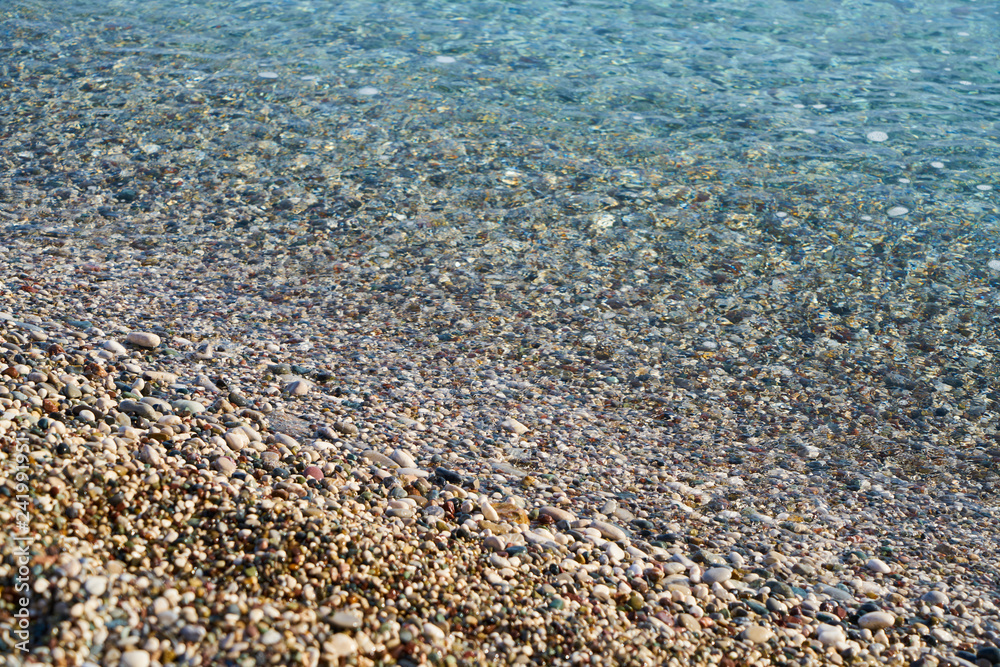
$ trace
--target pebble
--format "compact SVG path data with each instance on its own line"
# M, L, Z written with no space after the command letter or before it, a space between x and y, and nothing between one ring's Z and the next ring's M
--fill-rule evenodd
M867 562L866 567L871 571L880 574L888 574L892 571L891 567L881 560L874 557Z
M103 596L107 589L108 583L108 576L89 576L84 583L84 589L90 596L97 597Z
M358 643L349 635L341 633L334 634L326 641L322 645L324 653L332 659L338 659L348 657L357 653L358 649Z
M127 354L127 349L122 345L116 341L110 340L103 342L101 347L117 355L123 355Z
M894 615L886 611L874 611L865 614L858 619L858 624L861 628L871 630L877 630L890 627L894 624L895 620Z
M265 646L269 646L274 645L282 641L283 638L281 633L273 629L269 629L261 635L259 642Z
M190 400L175 400L170 404L172 409L180 413L195 414L200 414L206 410L206 406L198 402Z
M701 577L702 582L710 585L714 583L721 583L729 580L732 576L732 569L725 567L713 567L715 568L710 568L703 573Z
M359 611L353 610L344 610L334 613L331 619L331 623L336 626L343 629L356 629L362 626L363 616Z
M605 539L616 541L623 541L627 539L626 533L620 528L607 522L595 520L591 522L590 527L597 529Z
M125 342L139 347L151 349L159 346L161 342L160 338L156 333L133 331L127 335Z
M576 521L576 517L570 512L566 510L552 506L545 506L539 509L539 515L547 516L556 521L564 521L571 522Z
M767 642L774 634L771 629L758 625L753 625L744 629L741 635L742 638L755 644L761 644Z
M227 456L221 456L214 462L214 467L227 476L231 476L237 469L237 464L233 459Z
M394 449L389 458L401 468L417 468L417 465L412 456L405 451L399 448Z
M817 626L816 633L816 637L819 642L825 646L833 646L839 643L846 641L847 637L842 627L838 626L833 626L821 623Z
M505 430L516 435L522 435L529 430L526 426L515 419L509 417L501 423L501 427Z
M120 663L120 667L149 667L151 660L150 654L144 650L127 650L121 654Z
M310 392L314 384L307 380L301 379L297 379L287 384L284 389L284 393L285 393L291 396L304 396Z
M944 592L933 590L926 593L920 597L920 600L930 605L935 606L943 607L949 604L949 598Z

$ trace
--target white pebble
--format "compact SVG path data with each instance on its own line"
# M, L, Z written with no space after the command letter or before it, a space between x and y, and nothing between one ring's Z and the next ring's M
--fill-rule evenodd
M863 615L858 619L858 623L861 628L871 630L877 630L893 626L895 621L895 617L892 613L884 611L875 611Z
M338 633L333 635L330 639L323 643L322 647L324 652L329 656L335 659L352 655L356 653L358 649L357 643L353 638L346 634L342 633Z
M882 142L887 141L889 137L886 132L876 130L867 133L866 137L869 141L876 142Z
M501 423L501 428L517 435L521 435L528 431L528 428L523 424L512 418L509 417Z
M443 641L446 636L443 630L435 624L426 621L423 626L423 631L428 640L432 641Z
M887 214L890 217L897 217L902 216L908 213L909 209L905 207L901 206L895 206L888 209Z
M116 341L112 340L108 340L103 343L101 347L105 350L109 351L117 355L127 354L126 348L122 345Z
M297 379L285 386L284 393L293 396L303 396L309 393L313 385L310 381L302 379Z
M871 571L881 574L887 574L892 571L891 567L880 559L874 558L867 561L866 567Z
M126 342L144 348L155 348L159 346L161 341L160 337L154 333L146 332L130 332L126 338Z
M149 667L151 658L150 655L146 650L131 650L123 652L120 659L120 667Z
M96 597L100 597L106 592L108 583L108 577L96 575L88 578L84 584L85 591L90 595Z

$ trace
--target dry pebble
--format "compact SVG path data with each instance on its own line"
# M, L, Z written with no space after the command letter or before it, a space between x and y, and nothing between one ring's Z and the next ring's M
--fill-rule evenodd
M157 334L146 332L130 332L126 338L126 342L139 347L146 348L155 348L159 346L161 342L160 338Z

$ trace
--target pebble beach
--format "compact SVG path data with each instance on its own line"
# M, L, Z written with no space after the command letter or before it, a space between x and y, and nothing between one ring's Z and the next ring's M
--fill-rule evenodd
M53 2L13 2L0 21L0 664L138 667L224 665L623 665L1000 666L1000 338L999 127L983 110L996 107L994 8L896 2L837 7L829 60L811 51L814 4L720 3L721 18L650 2L582 5L295 3L251 1L241 3L121 2L65 10Z

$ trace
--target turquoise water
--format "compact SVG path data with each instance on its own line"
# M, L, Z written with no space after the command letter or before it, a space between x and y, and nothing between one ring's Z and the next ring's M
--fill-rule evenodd
M8 199L17 202L19 185L33 184L47 191L69 186L54 161L73 155L65 174L112 149L166 166L145 180L160 180L163 191L206 188L205 197L252 182L262 184L257 204L296 199L283 213L293 224L344 225L462 226L492 220L515 236L539 221L561 220L583 236L714 224L779 240L836 230L835 237L811 239L818 249L857 237L863 248L894 243L921 229L941 245L961 238L990 258L997 212L1000 5L988 2L628 2L45 2L8 2L0 26L3 108L9 156ZM34 149L25 150L18 133L60 148L46 166ZM132 207L155 207L164 195L138 193Z

